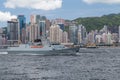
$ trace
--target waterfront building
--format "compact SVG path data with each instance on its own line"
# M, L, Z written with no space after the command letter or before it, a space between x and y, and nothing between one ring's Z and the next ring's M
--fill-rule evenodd
M82 43L82 26L80 24L78 27L78 44Z
M112 34L109 32L108 31L107 38L107 44L112 44Z
M64 31L63 36L63 43L68 43L68 32Z
M26 43L30 41L30 28L31 28L30 24L27 24L26 27Z
M2 36L0 36L0 45L3 45L2 40L3 42ZM2 48L1 46L0 48Z
M78 44L84 43L85 39L86 39L87 33L86 29L83 25L79 25L78 28Z
M68 43L68 33L65 31L64 30L62 37L63 36L62 44L63 43Z
M96 32L92 31L88 33L87 38L88 43L95 43L95 33Z
M53 24L55 25L51 25L50 30L50 42L53 43L62 43L62 35L63 31L61 30L59 25Z
M29 32L30 30L30 34L29 37L31 42L33 42L36 38L37 40L39 36L38 35L38 31L39 29L37 24L31 24L29 30L30 28Z
M102 35L102 39L105 44L112 44L113 43L112 40L112 35L109 31L108 33L103 33Z
M11 21L7 21L7 38L8 42L15 44L13 43L15 42L19 42L20 41L20 37L19 32L20 31L18 21L17 19L12 19Z
M102 43L102 35L98 34L95 36L95 43L98 44Z
M59 39L59 43L62 43L63 39L63 31L60 27L59 25L59 36L58 34L59 38L58 41Z
M102 36L102 40L105 45L107 42L107 33L103 33Z
M78 27L74 24L70 26L69 25L69 30L70 42L76 44L78 44L78 33L77 35L78 31L77 33Z
M17 20L18 18L19 27L19 31L20 39L22 43L25 43L25 32L26 28L25 30L26 26L26 19L24 15L18 15Z
M112 33L112 42L114 43L119 42L119 38L117 33Z

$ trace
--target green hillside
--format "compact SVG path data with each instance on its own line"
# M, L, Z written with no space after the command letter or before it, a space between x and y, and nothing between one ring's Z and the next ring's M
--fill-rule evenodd
M104 25L106 25L110 27L117 26L119 26L120 24L120 14L112 14L108 15L105 15L101 17L90 17L82 18L78 18L72 21L75 21L79 24L83 24L87 29L87 31L98 29L98 30L102 28L103 28Z

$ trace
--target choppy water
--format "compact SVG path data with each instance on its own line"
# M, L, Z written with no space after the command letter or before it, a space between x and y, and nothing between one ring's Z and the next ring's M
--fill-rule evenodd
M96 50L92 49L95 51L99 51L101 52L85 53L79 53L79 55L77 56L49 56L31 55L16 55L4 54L0 54L0 80L120 80L120 49L106 49Z

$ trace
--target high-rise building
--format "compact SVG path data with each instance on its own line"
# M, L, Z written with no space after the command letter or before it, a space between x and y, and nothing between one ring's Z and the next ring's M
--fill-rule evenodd
M105 44L112 44L112 35L109 31L108 33L103 33L102 35L102 39Z
M64 32L65 26L65 20L60 18L56 18L58 19L52 20L52 24L56 24L60 26L60 27Z
M30 18L30 23L32 24L36 23L36 15L31 15Z
M25 32L26 28L25 30L26 26L26 19L24 15L18 15L17 20L18 18L19 26L20 30L19 28L20 32L19 30L20 34L19 32L21 42L24 43L25 43Z
M32 26L33 30L38 31L34 33L37 33L35 35L38 37L34 37L38 39L39 39L43 37L45 38L46 36L46 20L47 20L45 16L36 15L32 15L30 16L31 22L31 26L36 25L38 27L33 27ZM47 27L49 25L48 23ZM34 38L33 37L33 39L34 39Z
M49 31L50 29L51 24L50 20L46 19L46 31Z
M62 39L62 43L68 43L68 33L65 31L64 30L62 37L63 41Z
M96 44L100 44L102 41L102 35L98 34L95 36L95 40Z
M31 28L30 24L27 24L26 27L26 42L29 42L30 40L30 28Z
M15 43L13 42L18 42L20 39L19 32L20 28L19 30L18 20L16 19L12 19L11 21L7 21L7 40L10 40L8 41Z
M93 31L89 32L89 34L87 36L88 43L95 43L95 33L96 32Z
M84 43L85 39L86 39L87 33L86 29L83 25L79 25L78 28L78 44L83 43Z
M112 42L117 43L115 42L119 42L119 40L118 33L112 33Z
M62 37L63 31L61 30L59 25L53 24L55 25L51 25L50 30L50 42L53 43L62 43Z
M46 18L45 16L36 15L32 15L31 14L30 19L31 24L39 24L39 21L43 21L44 20L45 22Z
M34 42L34 40L38 39L39 35L38 37L38 31L39 29L37 24L31 24L29 30L30 28L29 32L30 30L29 35L30 41Z
M44 37L45 39L46 35L46 24L44 20L43 21L39 21L39 38Z
M104 27L99 31L102 33L108 33L108 28L105 24Z
M77 31L78 27L74 24L70 26L69 25L69 30L70 42L73 42L71 43L77 44L78 42L78 33L77 35L78 32Z
M106 45L107 41L107 33L103 33L102 35L102 39L103 43L105 43Z
M120 42L120 25L119 27L119 44Z
M108 31L107 38L107 44L112 44L112 34L109 32Z

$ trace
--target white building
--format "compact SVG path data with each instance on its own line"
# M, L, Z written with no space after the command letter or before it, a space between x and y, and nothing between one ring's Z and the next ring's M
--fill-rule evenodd
M59 25L55 25L55 24L51 26L50 29L50 42L53 43L62 43L62 35L63 31L61 30Z
M95 36L96 43L98 43L98 44L102 42L102 35L99 35L99 34Z
M36 24L31 24L30 27L30 31L29 29L30 33L30 37L29 35L30 41L34 42L33 41L36 39L38 39L38 25Z
M107 44L112 44L112 34L109 32L108 31L107 38Z
M63 33L63 39L62 43L68 43L68 34L65 30Z

